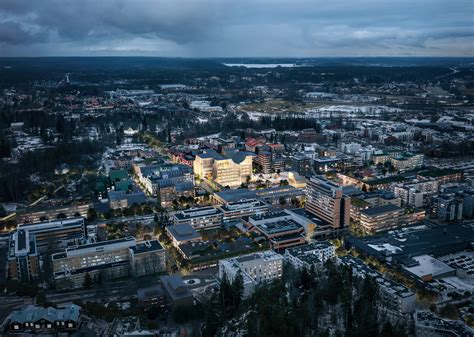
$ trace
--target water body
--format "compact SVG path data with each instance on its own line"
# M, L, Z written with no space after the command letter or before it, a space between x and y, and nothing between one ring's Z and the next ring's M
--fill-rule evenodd
M269 68L284 67L288 68L289 67L295 67L298 65L291 63L276 63L278 64L270 63L255 64L251 63L223 63L225 66L234 67L256 68Z

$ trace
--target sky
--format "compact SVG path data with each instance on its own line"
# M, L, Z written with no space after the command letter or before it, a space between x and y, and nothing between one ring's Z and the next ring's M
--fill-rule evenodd
M474 56L474 0L246 0L0 0L0 56L152 56L175 57L315 57L338 56Z

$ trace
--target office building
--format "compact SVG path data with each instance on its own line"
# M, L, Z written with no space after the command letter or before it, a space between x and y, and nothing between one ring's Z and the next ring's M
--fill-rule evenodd
M211 206L204 207L199 207L191 208L175 212L172 216L172 220L175 225L180 224L187 224L191 225L194 229L199 230L213 229L221 227L224 215L222 211L218 208Z
M354 220L359 222L361 228L366 232L372 233L397 227L401 225L405 217L405 213L404 209L394 205L387 205L383 206L375 207L365 209L360 212L360 218Z
M321 176L313 176L307 181L306 192L306 199L305 210L331 225L333 229L338 230L346 227L349 225L350 217L350 197L343 195L343 188L327 180Z
M254 291L256 286L265 282L270 282L275 279L281 278L282 274L283 260L283 256L274 252L269 250L227 259L219 261L219 278L227 277L231 283L239 273L242 275L244 283L244 290L243 297L245 298L251 295Z
M285 249L289 247L305 244L306 242L306 238L310 238L314 232L314 224L309 223L294 213L288 210L276 212L271 212L263 214L250 216L247 220L242 220L243 223L247 230L252 231L262 236L271 243L271 247L276 250Z
M87 273L93 280L99 277L114 279L115 278L133 276L140 276L160 272L165 269L165 252L157 240L138 242L132 237L69 247L62 252L51 255L53 270L53 275L58 287L62 287L78 288L83 286Z
M191 242L197 242L202 240L201 235L189 224L184 223L182 224L178 224L166 227L166 232L172 243L174 247L179 249L179 245Z
M245 216L255 215L267 213L269 208L267 204L257 199L243 199L235 202L231 202L227 204L218 206L218 208L222 211L223 215L223 220L225 223L240 219Z
M256 155L248 152L242 152L232 149L227 149L224 154L220 154L213 150L209 150L204 153L196 155L196 158L194 162L194 174L201 178L212 180L220 185L224 187L236 188L241 186L242 183L246 183L252 176L252 158Z
M23 282L28 282L38 278L39 274L39 258L36 246L36 242L34 234L30 234L28 230L20 229L11 234L10 234L7 259L7 274L10 279L19 280Z
M87 236L84 218L79 218L64 219L45 222L24 224L20 224L17 226L17 230L26 230L30 235L34 235L38 252L41 253L48 251L53 251L67 246L67 245L80 243L79 242Z

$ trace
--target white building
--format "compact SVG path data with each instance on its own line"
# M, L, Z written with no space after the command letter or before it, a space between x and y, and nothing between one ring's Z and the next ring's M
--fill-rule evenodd
M326 241L318 241L305 245L286 249L284 257L286 261L293 265L296 269L300 269L305 268L310 269L312 266L320 268L327 260L335 257L335 247L330 242Z
M271 250L264 251L240 256L219 261L219 277L222 278L225 276L232 282L238 274L239 272L242 274L244 282L244 290L243 297L245 298L251 295L254 291L256 286L265 282L269 282L275 279L281 278L283 265L283 256Z

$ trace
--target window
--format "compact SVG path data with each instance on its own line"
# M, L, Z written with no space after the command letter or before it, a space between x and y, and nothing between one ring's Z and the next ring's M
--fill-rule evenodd
M20 326L19 328L19 325L15 324L14 326L13 324L13 329L15 330L19 330Z

